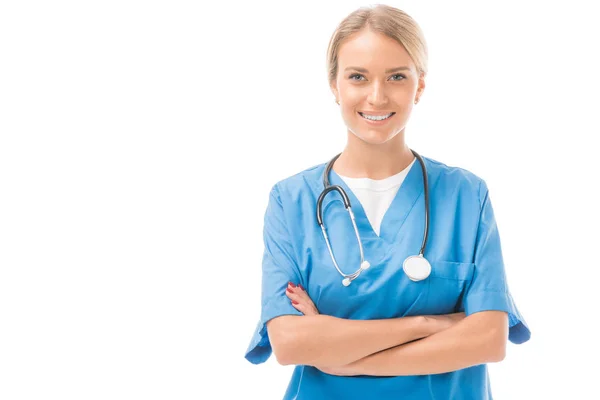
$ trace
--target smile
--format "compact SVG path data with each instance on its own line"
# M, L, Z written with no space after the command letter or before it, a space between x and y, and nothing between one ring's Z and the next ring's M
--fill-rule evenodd
M361 115L361 117L369 121L374 121L374 122L387 120L388 119L396 113L394 112L392 112L386 115L382 115L380 116L364 114L360 112L357 113L360 115Z

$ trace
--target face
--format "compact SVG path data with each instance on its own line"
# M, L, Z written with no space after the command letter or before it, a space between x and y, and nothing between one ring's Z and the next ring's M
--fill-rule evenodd
M331 85L331 89L339 102L343 119L349 131L362 140L372 144L381 144L387 142L403 131L408 120L416 99L420 97L425 85L423 77L419 75L411 58L403 46L396 41L382 34L373 32L367 29L353 34L340 46L338 56L338 70L336 79ZM394 115L380 121L367 120L368 116L383 117L391 113Z

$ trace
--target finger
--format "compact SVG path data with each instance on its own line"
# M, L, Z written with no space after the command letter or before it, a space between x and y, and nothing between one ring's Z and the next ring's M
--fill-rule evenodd
M305 289L303 288L301 284L297 284L299 285L295 287L287 286L290 287L293 291L293 292L302 298L308 301L312 301L309 296Z
M304 290L303 286L300 284L296 284L292 282L288 282L288 286L287 287L295 290L299 292Z
M306 315L319 314L312 300L309 296L305 289L299 283L297 287L290 281L286 290L286 294L290 299L298 302L304 305L304 314Z
M292 299L288 294L288 297L292 303L295 306L294 302L296 302L300 307L301 308L296 307L296 308L302 311L304 315L316 315L320 314L316 307L309 297L301 296L297 296L298 300Z
M307 309L306 310L306 305L302 304L303 303L298 303L292 302L292 306L294 306L294 307L305 315L306 315Z
M290 282L289 281L287 288L287 289L291 290L294 294L296 294L300 296L304 296L308 297L308 294L307 294L305 289L303 288L301 284L295 285L294 283Z
M286 294L292 303L297 303L293 305L300 305L305 315L309 312L311 312L312 308L314 307L312 303L308 297L301 295L300 290L297 288L294 289L288 288L286 290Z
M298 302L302 301L302 297L297 293L295 289L293 289L288 286L286 289L286 295L292 300L294 300Z
M293 295L288 292L287 291L289 300L295 301L304 305L305 306L307 311L312 314L316 312L312 311L316 308L314 304L310 298L304 293L297 293L300 291L296 290Z

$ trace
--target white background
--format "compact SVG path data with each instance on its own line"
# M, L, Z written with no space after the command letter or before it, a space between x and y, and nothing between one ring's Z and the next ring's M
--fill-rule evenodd
M270 189L276 181L328 160L345 146L346 130L327 83L324 54L336 25L351 11L368 3L345 0L334 2L222 2L217 5L191 1L3 2L0 6L0 399L281 399L292 371L271 358L265 365L253 366L243 356L259 318L263 219ZM596 395L598 349L597 334L599 260L598 165L598 94L600 86L597 40L600 35L593 2L397 2L386 3L408 11L423 28L430 50L430 71L424 96L413 112L406 131L406 143L423 155L473 172L488 182L500 231L510 290L533 335L529 343L509 344L506 360L489 366L495 400L590 398Z

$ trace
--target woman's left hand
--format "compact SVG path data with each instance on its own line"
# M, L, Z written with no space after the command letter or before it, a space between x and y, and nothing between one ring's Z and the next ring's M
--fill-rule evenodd
M289 282L286 290L286 294L292 303L295 308L300 311L305 315L318 315L319 313L316 307L306 291L304 289L301 284L296 285L291 282Z

